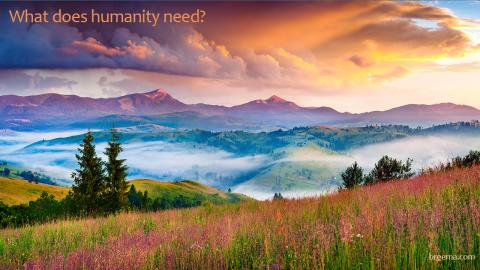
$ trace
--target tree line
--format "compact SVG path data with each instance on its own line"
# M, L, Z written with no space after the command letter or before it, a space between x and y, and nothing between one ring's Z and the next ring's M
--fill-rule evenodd
M45 175L27 170L19 171L21 170L14 171L13 172L11 168L6 167L2 169L0 169L0 176L7 177L18 177L28 181L30 183L34 182L35 184L42 183L52 185L56 185L56 183L49 177ZM8 166L7 162L0 162L0 166Z
M347 189L354 188L363 185L373 184L383 182L401 179L405 179L410 178L416 174L412 170L412 164L413 160L409 158L405 161L398 160L389 156L385 155L375 164L373 169L367 174L365 174L363 169L355 162L344 171L341 175L343 183L341 187ZM433 167L420 170L420 174L429 174L437 172L447 171L456 168L460 168L471 167L476 165L480 165L480 151L470 151L467 155L462 157L460 156L453 158L445 163L441 163Z

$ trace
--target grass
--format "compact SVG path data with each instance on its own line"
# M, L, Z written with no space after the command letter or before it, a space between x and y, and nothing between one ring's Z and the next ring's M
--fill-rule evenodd
M167 194L172 197L176 197L181 195L187 198L201 198L217 204L249 200L249 198L243 195L234 193L229 193L192 181L162 182L146 179L139 179L130 181L131 184L135 185L135 188L140 191L148 191L148 196L152 198L159 198Z
M223 191L192 181L166 182L162 182L146 179L136 179L128 182L134 184L138 191L148 191L149 197L155 199L167 194L173 197L181 195L187 198L200 198L204 201L209 201L215 204L219 204L237 202L251 199L241 194L223 192ZM27 203L30 201L38 199L43 191L53 195L58 199L64 198L68 194L69 188L62 187L43 184L30 183L25 180L10 178L4 178L0 177L0 201L8 205L14 205Z
M243 269L480 269L480 166L417 177L413 179L379 184L341 192L317 198L260 202L250 201L244 203L202 207L153 213L127 213L104 218L62 221L38 226L2 230L0 234L0 269ZM477 255L476 260L430 260L429 255Z
M67 188L38 183L40 184L30 183L26 180L15 179L0 177L0 201L8 205L11 205L27 203L30 201L38 199L43 191L45 191L53 195L57 198L62 198L66 196L69 189Z

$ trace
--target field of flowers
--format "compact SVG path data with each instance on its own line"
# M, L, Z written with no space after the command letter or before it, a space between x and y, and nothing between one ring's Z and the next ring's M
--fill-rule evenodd
M16 229L2 230L0 236L0 269L251 269L480 269L480 166L416 177L412 179L367 186L318 198L245 203L219 206L204 206L197 208L165 211L156 213L127 213L112 217L82 220L73 220ZM476 255L476 259L463 260L432 260L432 255Z

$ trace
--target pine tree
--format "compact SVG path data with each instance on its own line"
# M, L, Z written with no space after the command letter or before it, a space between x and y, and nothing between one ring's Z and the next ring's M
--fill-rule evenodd
M102 203L101 199L105 188L103 163L96 153L95 147L92 143L94 139L93 134L89 131L85 135L82 143L78 149L79 153L75 155L79 165L79 169L72 173L74 184L72 188L74 198L79 204L80 211L86 211L87 214L92 214L99 210L100 206Z
M133 209L140 209L142 204L141 192L138 192L136 190L135 186L132 184L127 195L128 200ZM140 193L140 195L138 194Z
M354 162L352 166L348 167L341 175L341 176L343 180L343 188L353 188L359 185L363 182L363 168L359 167L357 162Z
M107 210L114 212L119 210L123 208L127 205L127 193L128 185L126 180L127 174L127 167L128 166L124 165L125 159L119 159L119 155L123 150L121 145L119 142L119 136L115 128L111 128L111 140L108 145L105 151L105 155L107 156L108 160L106 164L106 190Z

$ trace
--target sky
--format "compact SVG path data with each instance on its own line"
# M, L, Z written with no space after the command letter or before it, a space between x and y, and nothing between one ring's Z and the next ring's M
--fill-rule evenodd
M303 106L329 106L340 111L359 112L387 109L406 104L427 104L450 102L480 107L480 94L478 86L480 75L480 1L417 1L413 2L365 1L322 2L226 2L222 3L108 2L83 4L72 2L48 3L0 3L0 94L32 95L50 92L95 97L110 97L162 88L183 102L234 105L275 94ZM63 9L72 12L95 10L112 12L165 11L192 12L199 8L206 11L204 23L180 24L162 24L156 27L146 24L54 24L50 23L14 24L9 20L8 9L23 9L34 11Z

